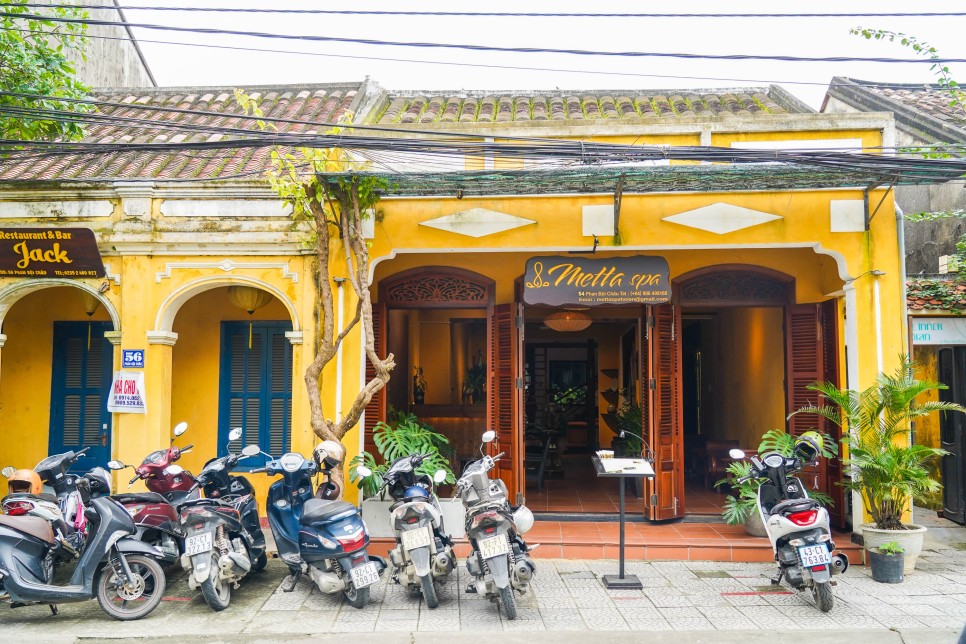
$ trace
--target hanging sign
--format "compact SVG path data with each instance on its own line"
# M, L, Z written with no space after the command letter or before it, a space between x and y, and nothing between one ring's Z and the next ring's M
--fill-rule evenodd
M107 410L113 413L135 413L146 414L144 379L144 372L115 371L107 404Z
M86 228L9 228L0 230L0 277L98 278L106 276L93 231Z
M528 260L524 280L524 303L532 305L581 305L588 306L636 303L641 304L659 304L669 301L671 296L668 265L665 257L637 255L625 257L593 258L558 256L533 257Z
M913 343L917 345L966 345L966 318L942 317L934 318L912 318L911 322L913 337Z

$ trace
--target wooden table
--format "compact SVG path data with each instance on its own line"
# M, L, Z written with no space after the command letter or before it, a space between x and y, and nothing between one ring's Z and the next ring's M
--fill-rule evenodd
M636 575L625 575L625 491L624 479L647 477L653 479L655 475L650 463L640 458L634 459L623 458L619 459L601 459L593 454L592 459L598 478L619 478L619 511L620 521L619 562L619 575L604 575L602 579L605 587L617 589L643 589L642 584Z

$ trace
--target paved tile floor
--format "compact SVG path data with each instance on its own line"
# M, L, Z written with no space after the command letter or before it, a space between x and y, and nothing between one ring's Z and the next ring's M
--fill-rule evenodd
M713 631L746 629L765 624L777 629L806 629L961 628L966 621L966 551L942 544L924 552L916 572L899 585L873 583L866 568L854 567L838 580L833 611L824 615L815 608L811 595L769 585L771 564L673 561L629 562L626 570L639 576L645 588L640 591L606 591L599 582L600 575L617 572L614 560L540 560L532 591L518 599L519 617L514 621L505 620L494 603L462 592L468 577L460 567L451 579L439 586L440 607L429 611L418 594L410 594L383 579L373 588L371 605L359 611L343 603L341 596L321 595L305 578L291 594L276 590L285 569L276 560L234 592L229 609L214 614L196 593L189 592L182 573L172 574L164 603L150 617L136 622L118 623L106 617L93 602L61 606L61 615L53 618L45 606L0 611L0 628L4 638L43 639L50 637L129 637L185 634L225 635L235 633L277 635L282 633L516 631Z

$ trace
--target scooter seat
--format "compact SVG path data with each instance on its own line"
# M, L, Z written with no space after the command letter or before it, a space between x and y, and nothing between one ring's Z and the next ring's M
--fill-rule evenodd
M817 501L809 498L803 499L792 499L783 501L775 505L770 512L771 515L782 514L789 514L797 512L802 512L822 507Z
M143 492L141 493L126 493L114 495L112 498L121 503L167 503L167 500L160 494L152 492Z
M300 519L301 525L308 525L334 517L349 510L356 511L356 505L343 501L311 499L304 503L303 509L303 513Z
M6 526L10 528L29 535L52 544L55 543L55 537L50 524L46 520L39 517L25 516L18 516L0 515L0 525Z

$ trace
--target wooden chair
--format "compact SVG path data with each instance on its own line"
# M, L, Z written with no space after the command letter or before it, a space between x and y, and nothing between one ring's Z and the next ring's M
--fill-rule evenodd
M705 447L706 451L707 465L705 476L705 484L706 488L715 490L720 493L722 491L720 487L715 487L714 482L726 477L726 469L733 460L729 454L730 450L738 448L739 444L737 440L708 440Z

